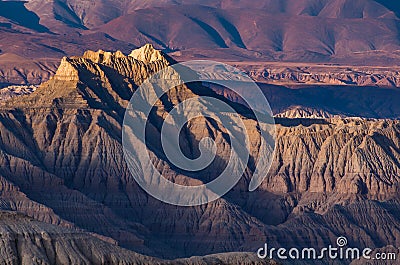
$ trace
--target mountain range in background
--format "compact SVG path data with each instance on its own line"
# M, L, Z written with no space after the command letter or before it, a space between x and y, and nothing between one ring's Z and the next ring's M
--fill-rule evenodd
M77 44L82 41L94 50L93 36L105 48L108 41L113 42L114 49L119 48L124 44L140 46L149 42L166 51L177 51L197 57L194 51L199 50L197 56L206 56L211 58L238 59L251 59L258 58L264 60L318 62L322 61L349 62L353 59L364 63L377 64L376 60L371 61L371 53L378 58L398 58L395 52L399 50L399 23L400 5L390 1L358 0L354 1L346 0L282 0L261 0L249 5L247 1L230 1L226 0L212 1L87 1L72 0L56 1L33 0L28 2L18 1L0 1L1 27L3 33L7 33L8 40L19 42L29 41L22 32L34 32L46 35L48 43L42 38L35 39L32 44L37 44L26 51L28 57L40 57L41 52L50 55L71 55L73 45L64 46L65 42ZM3 43L3 53L13 52L12 46ZM60 43L48 42L57 39Z
M399 23L400 5L392 1L379 0L281 0L261 0L249 5L247 1L230 1L226 0L212 1L95 1L83 0L43 1L39 0L23 1L4 1L0 2L0 65L0 78L3 83L28 82L32 84L47 80L50 74L54 72L60 57L81 54L88 49L120 50L127 53L135 47L150 43L172 55L178 60L194 58L202 59L207 58L230 61L323 62L337 64L394 66L399 58L400 43L399 38ZM12 62L16 69L7 69L3 62ZM27 64L36 65L36 67L23 67Z

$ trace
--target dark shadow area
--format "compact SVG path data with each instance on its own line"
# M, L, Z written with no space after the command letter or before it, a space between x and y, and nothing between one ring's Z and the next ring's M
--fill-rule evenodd
M7 28L7 29L11 29L12 25L11 23L0 23L0 27Z
M55 5L54 10L56 19L63 22L68 25L72 27L86 30L88 28L83 25L83 24L81 20L68 6L68 5L60 1L58 1L58 5Z
M212 27L206 23L198 19L194 18L190 18L190 19L202 28L212 39L219 47L224 48L228 48L228 47L220 34Z
M394 12L396 16L400 18L400 3L399 1L389 0L375 0L375 1L384 6L388 9Z
M349 86L337 85L304 85L288 86L259 83L258 84L269 103L273 112L275 115L286 111L294 107L298 107L301 109L308 109L326 112L332 115L342 115L352 117L400 119L400 89L395 87L359 86L347 85ZM219 86L212 85L211 88L217 93L234 102L244 104L243 100L237 94ZM244 84L243 88L239 88L241 94L249 98L254 97ZM257 105L256 107L261 109L265 106Z
M330 123L325 120L326 119L319 119L301 118L275 118L275 123L281 125L285 127L293 127L301 125L307 127L311 126L315 124L322 124L326 125Z
M234 25L224 18L222 17L220 17L218 18L221 24L225 29L231 36L232 37L232 41L240 48L247 49L247 48L244 43L239 32Z
M55 51L54 52L62 54L64 56L68 55L62 50L52 46L44 44L39 44L39 45L51 50L51 51Z
M361 117L368 118L387 118L391 119L400 117L400 105L397 103L400 102L400 89L396 88L388 88L373 86L343 86L335 85L321 86L315 85L311 86L307 85L303 86L290 87L278 86L270 87L263 85L262 88L264 94L270 103L274 113L277 113L292 106L299 106L313 109L322 110L334 115L340 115Z
M1 83L0 81L0 89L4 88L8 86L12 85L12 83Z
M27 2L17 1L0 1L0 16L2 16L13 21L18 24L24 27L35 30L35 31L43 33L44 32L50 32L48 29L39 23L39 17L34 13L28 10L24 4Z

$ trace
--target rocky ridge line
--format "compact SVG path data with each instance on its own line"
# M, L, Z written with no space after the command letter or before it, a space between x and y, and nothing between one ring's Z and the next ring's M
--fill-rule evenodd
M66 58L55 77L41 86L33 94L4 101L0 113L0 160L2 176L16 186L30 199L52 209L58 216L82 229L113 238L123 247L153 256L166 255L155 250L162 249L173 257L179 257L240 250L253 252L267 241L276 246L289 244L320 246L340 233L348 234L355 244L379 247L396 243L399 233L396 227L400 222L396 213L399 173L399 122L394 120L327 118L328 119L277 118L277 150L274 163L263 184L255 193L248 193L248 183L251 177L251 167L247 170L239 184L225 197L207 205L183 208L166 205L154 199L141 190L130 174L123 159L121 143L121 125L125 108L134 90L148 75L166 67L168 60L157 60L150 54L143 56L148 63L118 53L87 52L83 57ZM184 153L195 157L199 140L205 137L213 137L218 145L218 158L204 174L190 175L173 168L163 154L158 140L161 122L170 108L186 99L204 94L218 96L204 86L182 86L171 90L157 105L149 120L150 139L149 152L158 170L169 179L188 184L201 184L215 177L225 166L230 154L230 146L226 139L226 130L217 124L201 118L189 122L182 136ZM238 111L247 117L244 121L253 147L251 151L252 158L257 159L260 136L255 122L243 106L233 105ZM351 220L361 220L366 212L371 217L365 222ZM35 218L46 214L42 210ZM351 229L343 225L351 222Z

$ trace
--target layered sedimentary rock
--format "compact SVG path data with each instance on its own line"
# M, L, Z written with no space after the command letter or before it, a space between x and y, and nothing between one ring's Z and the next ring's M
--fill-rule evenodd
M238 65L250 76L257 81L266 82L273 84L304 84L335 85L379 86L384 87L396 87L400 86L400 80L399 69L396 67L384 67L362 66L346 66L331 64L312 64L308 65L299 63L298 64L282 63L272 63L271 65L260 63L261 64Z
M265 83L257 83L268 101L275 116L283 118L304 118L325 119L351 117L356 118L389 119L400 119L400 107L398 103L400 99L400 91L397 87L385 88L376 86L338 85L315 85L281 84L277 85ZM241 98L230 90L219 86L211 85L207 85L219 94L235 102L245 104ZM238 88L239 92L257 103L257 97L245 86ZM263 104L256 104L258 108L264 108Z
M17 86L13 85L15 86L8 86L0 89L0 100L6 100L10 98L29 94L35 91L36 89L36 87L32 85L30 86L21 85L23 86Z
M376 198L381 197L388 198L398 193L398 179L400 175L400 169L398 161L400 160L399 146L400 125L398 121L383 120L379 121L374 121L346 119L328 119L319 124L313 124L313 120L299 119L297 128L292 128L297 122L283 119L276 119L279 125L277 147L275 162L269 173L271 181L275 186L269 186L272 190L276 187L278 192L281 188L284 192L296 191L327 192L336 191L340 193L347 193L368 195ZM267 187L268 182L264 182Z
M399 218L397 213L400 148L400 125L398 121L330 116L315 118L276 118L277 132L275 159L265 180L256 192L248 193L248 185L254 169L250 163L240 183L222 199L197 207L178 207L165 204L149 196L140 188L131 175L123 158L121 131L125 109L134 91L150 75L174 62L148 45L127 56L119 52L89 51L80 57L65 57L53 78L39 87L34 93L1 102L0 121L0 172L4 183L1 187L4 209L18 211L38 220L59 226L90 231L94 236L147 255L170 258L234 251L254 252L267 241L273 246L296 245L323 247L329 242L335 242L337 236L346 234L354 245L376 248L397 243ZM214 178L225 168L230 152L230 145L226 138L226 128L205 118L196 118L187 123L181 137L183 152L192 158L198 155L198 142L205 137L212 137L217 144L219 159L201 174L189 174L176 168L169 163L161 149L159 139L161 123L170 109L184 100L204 95L222 98L209 88L198 84L176 86L158 101L149 120L152 135L149 146L149 152L157 168L166 178L191 185L198 185ZM244 120L252 146L251 159L258 160L260 135L256 122L243 105L231 104ZM231 255L190 262L211 262L231 263ZM236 262L248 258L238 255ZM362 221L367 213L370 217L367 222Z
M0 234L2 238L0 242L0 262L3 264L164 264L159 260L134 253L94 237L89 233L73 229L68 229L53 225L43 223L14 212L6 212L2 211L0 214Z

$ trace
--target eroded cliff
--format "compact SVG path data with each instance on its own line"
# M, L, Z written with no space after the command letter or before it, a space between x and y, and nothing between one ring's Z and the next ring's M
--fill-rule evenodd
M291 245L320 246L344 232L358 246L381 247L396 243L400 218L394 211L398 201L398 182L400 171L400 126L399 121L358 118L345 118L327 115L322 118L277 118L277 145L273 165L261 187L255 193L249 193L247 189L253 170L250 166L237 186L223 198L203 206L193 207L176 207L162 203L146 194L137 184L131 175L123 158L121 142L121 128L125 109L135 89L150 75L173 63L149 45L126 56L120 52L88 51L81 57L64 58L54 77L39 87L34 93L2 102L0 114L0 173L4 180L1 197L7 210L16 210L41 221L64 227L76 227L113 240L123 247L152 256L171 258L231 251L255 251L267 241L273 245ZM156 104L154 115L149 118L152 136L149 152L153 162L165 177L191 185L207 182L217 176L226 165L231 148L225 136L226 129L204 118L195 118L187 124L181 138L184 150L189 156L196 157L199 139L210 136L217 143L218 157L202 175L190 175L176 169L168 162L159 146L160 123L171 107L189 98L196 98L200 94L218 97L212 89L197 85L178 85ZM251 153L253 159L258 160L260 135L256 121L249 116L245 107L235 104L235 108L244 120L253 147ZM372 217L367 222L361 221L366 212ZM384 234L391 229L390 236Z

